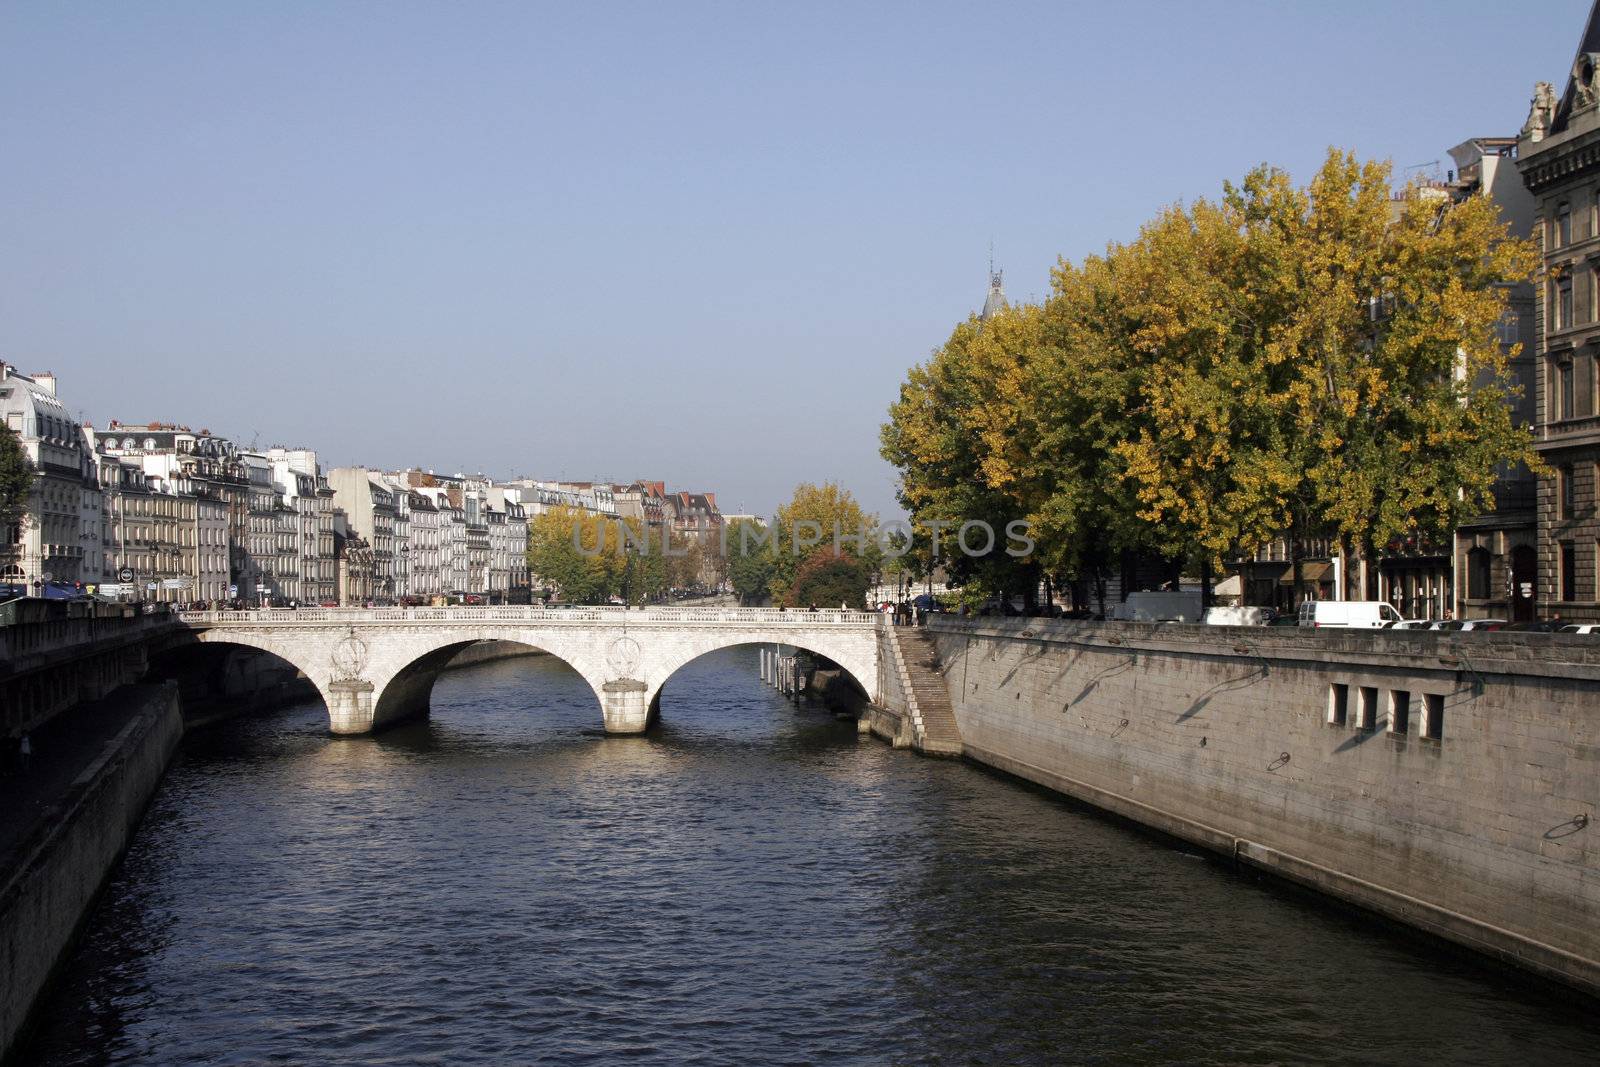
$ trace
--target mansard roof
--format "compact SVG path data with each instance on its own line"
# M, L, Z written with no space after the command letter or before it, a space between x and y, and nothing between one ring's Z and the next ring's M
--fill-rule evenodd
M1551 134L1559 133L1567 129L1574 111L1580 107L1580 94L1586 88L1579 83L1579 72L1584 66L1585 57L1600 57L1600 0L1596 1L1591 8L1550 129ZM1592 72L1598 61L1592 58L1588 69ZM1592 105L1593 101L1583 101Z

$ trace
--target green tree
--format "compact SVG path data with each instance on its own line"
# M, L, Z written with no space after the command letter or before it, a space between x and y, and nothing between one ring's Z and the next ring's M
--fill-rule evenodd
M881 562L881 549L876 542L878 528L876 516L866 513L850 492L832 481L818 485L806 482L797 486L789 502L779 507L775 518L773 544L773 572L769 580L769 591L774 599L787 604L794 604L794 581L801 561L816 550L838 555L848 552L866 564L869 574L876 571Z
M941 565L955 584L976 583L990 592L1031 594L1038 577L1037 563L1005 554L1007 524L1030 517L1011 468L1007 468L1007 450L1020 446L1015 408L996 374L1015 374L1037 342L1038 310L1024 307L1005 309L984 323L973 317L960 324L926 364L912 369L880 437L882 455L901 470L898 498L912 519L914 534L909 559L922 575ZM996 534L994 548L979 558L960 550L962 523L985 522Z
M8 527L17 522L26 511L36 471L28 459L17 434L8 427L0 426L0 526Z
M825 608L840 606L856 609L863 608L870 581L870 573L865 562L848 553L835 554L831 548L816 549L801 562L797 570L792 592L793 604L800 608L814 606Z
M554 508L529 521L528 567L535 583L550 587L562 599L578 603L599 604L625 594L629 603L640 604L659 597L668 587L669 566L657 543L646 546L643 525L637 520L624 520L568 508Z
M1526 242L1511 239L1485 197L1456 203L1425 188L1394 196L1386 167L1334 151L1309 186L1297 189L1281 171L1259 167L1217 201L1174 207L1143 228L1136 241L1056 269L1047 302L961 323L928 363L912 369L882 433L883 455L901 470L900 499L917 517L956 522L1019 512L1031 522L1041 569L1056 580L1102 572L1119 552L1150 553L1203 566L1281 535L1332 535L1370 557L1396 536L1444 537L1465 515L1490 509L1496 471L1533 460L1527 432L1510 424L1508 366L1494 333L1509 285L1527 277L1536 259ZM962 565L995 590L1027 567L980 559Z
M749 519L739 519L726 524L724 535L726 550L723 557L727 578L743 605L759 605L769 597L771 584L776 569L775 552L767 540L768 533L763 524Z

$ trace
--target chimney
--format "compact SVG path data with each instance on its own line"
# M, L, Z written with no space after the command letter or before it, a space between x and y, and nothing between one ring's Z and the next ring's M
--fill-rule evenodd
M57 389L56 376L51 372L44 372L32 375L34 382L50 395L56 397Z

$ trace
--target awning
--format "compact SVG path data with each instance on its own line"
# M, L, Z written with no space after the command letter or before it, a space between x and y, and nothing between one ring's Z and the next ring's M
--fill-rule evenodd
M1318 582L1331 570L1331 563L1323 562L1304 561L1301 565L1301 579L1306 582ZM1291 564L1286 570L1280 581L1282 585L1294 585L1294 570Z

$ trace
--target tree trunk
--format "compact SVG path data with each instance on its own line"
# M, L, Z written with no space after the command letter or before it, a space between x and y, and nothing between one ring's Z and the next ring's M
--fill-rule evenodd
M1212 571L1211 562L1209 556L1201 559L1200 576L1201 582L1202 612L1207 610L1213 605Z
M1338 600L1361 599L1350 595L1358 576L1353 573L1353 546L1349 534L1340 534L1339 546L1340 550L1340 578L1339 587L1336 594Z
M1290 534L1290 548L1292 571L1291 611L1298 612L1301 601L1303 581L1303 564L1301 538L1301 527L1297 512L1292 519Z

